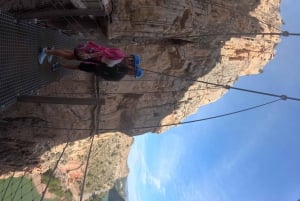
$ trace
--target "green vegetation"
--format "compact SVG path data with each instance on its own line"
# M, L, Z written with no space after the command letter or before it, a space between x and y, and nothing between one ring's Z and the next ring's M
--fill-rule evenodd
M25 177L18 177L12 178L13 177L6 179L1 179L0 182L0 199L3 200L8 200L12 201L16 200L29 201L40 201L41 198L33 184L31 180ZM44 201L59 201L56 199L44 199Z
M108 201L109 199L109 194L107 192L102 199L102 201Z
M111 153L111 157L118 155L118 152L115 151Z
M109 199L108 200L109 193L104 193L106 194L102 194L98 195L94 194L89 198L89 201L108 201Z
M54 194L59 198L64 198L64 200L71 201L72 201L72 194L70 190L64 190L59 179L55 177L52 177L48 187L49 192L53 193ZM46 184L47 184L50 176L51 176L53 170L49 169L44 173L42 174L41 183Z

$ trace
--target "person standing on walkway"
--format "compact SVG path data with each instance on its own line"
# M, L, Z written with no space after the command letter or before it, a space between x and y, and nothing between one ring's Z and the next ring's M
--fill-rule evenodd
M107 80L115 81L119 81L126 75L134 75L135 78L139 78L143 76L143 70L140 66L140 58L137 54L127 55L118 48L112 48L98 45L93 42L87 42L87 43L78 45L74 50L66 49L55 49L43 48L39 53L38 60L41 65L48 56L48 62L51 62L53 56L60 57L69 60L78 60L82 62L78 65L65 65L58 63L52 64L52 71L58 68L61 66L70 69L76 70L76 69L84 71L93 73L98 76L100 76Z

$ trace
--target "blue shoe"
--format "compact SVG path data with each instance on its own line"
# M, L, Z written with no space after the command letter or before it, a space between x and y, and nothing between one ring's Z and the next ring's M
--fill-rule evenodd
M52 63L51 62L53 58L53 55L49 54L48 56L47 54L47 59L48 63ZM47 49L49 50L53 50L56 48L54 47L50 48Z
M52 72L58 71L61 66L61 64L57 62L53 64L52 64L51 68Z
M47 48L43 48L40 52L38 56L38 58L39 64L43 64L44 61L47 55L46 52Z

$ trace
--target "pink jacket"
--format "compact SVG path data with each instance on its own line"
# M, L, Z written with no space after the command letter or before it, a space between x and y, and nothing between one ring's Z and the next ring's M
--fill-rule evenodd
M106 63L110 66L112 66L122 61L126 56L126 55L124 52L117 48L112 48L99 45L91 41L88 42L75 48L75 52L77 55L81 52L90 54L91 53L100 52L101 54L101 56L96 57L89 59L89 61L94 62L101 62Z

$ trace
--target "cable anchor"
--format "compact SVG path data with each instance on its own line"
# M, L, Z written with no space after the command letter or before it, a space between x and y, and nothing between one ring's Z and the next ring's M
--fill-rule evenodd
M287 100L289 98L285 95L281 95L280 98L282 100Z

